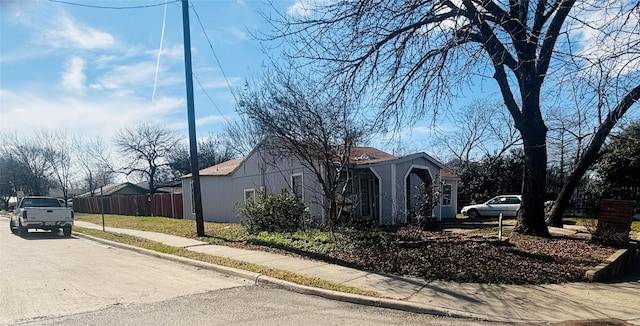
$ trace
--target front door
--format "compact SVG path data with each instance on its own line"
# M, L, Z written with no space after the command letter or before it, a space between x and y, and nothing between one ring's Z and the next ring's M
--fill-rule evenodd
M359 214L361 219L366 220L377 218L378 214L377 201L378 201L377 190L377 181L374 175L370 173L359 173L358 178L360 211Z

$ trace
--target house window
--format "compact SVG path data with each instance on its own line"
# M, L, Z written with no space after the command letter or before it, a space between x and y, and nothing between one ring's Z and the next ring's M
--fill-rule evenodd
M303 184L303 175L304 174L301 173L297 174L292 174L291 177L291 189L293 193L296 197L297 198L301 200L304 200Z
M449 206L451 205L452 193L452 188L451 184L445 184L442 189L442 205L445 206Z
M245 204L250 201L255 201L256 197L255 199L256 194L255 189L245 189L244 192L244 202Z

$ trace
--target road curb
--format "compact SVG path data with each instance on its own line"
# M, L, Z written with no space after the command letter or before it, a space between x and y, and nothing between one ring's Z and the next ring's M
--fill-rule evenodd
M469 319L489 321L502 321L493 319L483 315L466 312L456 312L444 308L434 307L425 307L419 304L405 301L385 298L379 298L312 287L291 282L275 278L262 274L200 261L196 260L164 253L108 240L76 232L73 232L75 236L119 248L158 258L164 259L192 266L251 281L256 285L263 285L303 294L316 296L332 300L370 306L433 315Z

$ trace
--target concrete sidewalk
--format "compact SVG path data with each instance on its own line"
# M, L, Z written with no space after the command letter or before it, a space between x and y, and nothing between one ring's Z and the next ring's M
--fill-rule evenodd
M640 326L640 258L636 258L630 278L613 283L577 283L524 286L444 282L440 281L428 282L419 279L380 274L317 261L264 252L212 245L196 240L158 233L106 227L107 231L127 234L194 251L289 271L379 293L386 299L372 298L306 287L268 278L255 273L232 271L236 276L241 275L286 287L292 290L319 295L334 299L413 311L505 322L557 322L571 320L588 320L610 318L617 318ZM102 226L76 220L75 226L102 230Z

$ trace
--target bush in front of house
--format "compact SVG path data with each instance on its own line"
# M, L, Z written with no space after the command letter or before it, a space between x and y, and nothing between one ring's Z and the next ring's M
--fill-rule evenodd
M272 232L294 232L298 230L306 229L310 224L311 220L309 212L303 201L286 191L285 188L278 194L270 194L260 193L255 201L250 200L239 210L239 214L243 219L241 223L247 230L248 234L256 234L263 231Z

